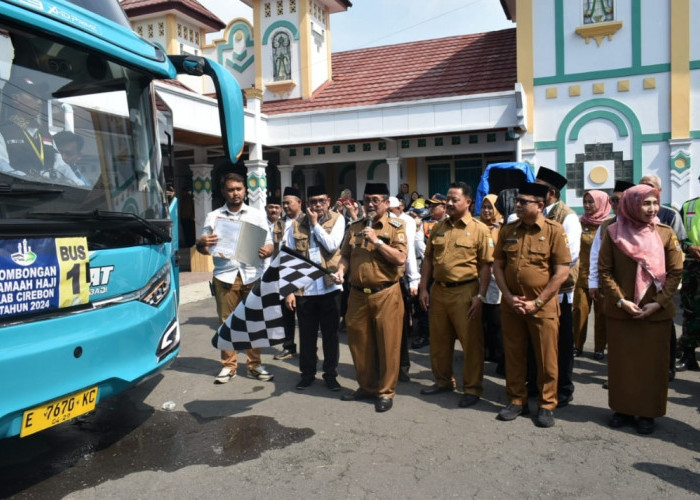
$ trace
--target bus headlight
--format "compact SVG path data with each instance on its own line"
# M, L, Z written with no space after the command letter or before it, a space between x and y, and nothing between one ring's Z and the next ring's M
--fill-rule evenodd
M168 262L138 293L139 300L151 306L156 307L168 296L171 288L171 266Z

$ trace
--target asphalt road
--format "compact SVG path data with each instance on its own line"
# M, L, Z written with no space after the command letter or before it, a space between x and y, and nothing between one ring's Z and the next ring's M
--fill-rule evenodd
M537 428L529 416L505 423L494 418L506 401L503 378L494 375L495 365L487 362L483 399L471 409L458 408L459 393L444 393L429 397L419 395L420 388L432 384L427 348L412 352L411 382L400 383L393 410L378 415L370 402L343 402L319 380L304 392L293 389L298 379L298 359L273 361L274 348L264 350L264 362L276 377L269 383L246 378L243 362L238 377L224 385L213 385L213 375L219 371L218 354L210 345L216 311L212 297L184 304L180 309L183 337L181 354L169 370L125 394L101 404L95 416L77 424L65 424L26 438L0 441L0 497L33 498L173 498L429 498L692 498L700 494L700 433L698 423L700 400L700 372L684 372L671 384L667 417L658 420L656 433L641 437L631 427L618 430L608 428L607 392L600 386L605 379L606 365L590 358L590 350L576 361L576 390L574 403L555 412L556 425L549 429ZM341 336L340 380L344 390L355 389L354 372L345 335ZM176 404L172 412L161 408L169 400ZM454 365L458 371L463 356L457 351Z

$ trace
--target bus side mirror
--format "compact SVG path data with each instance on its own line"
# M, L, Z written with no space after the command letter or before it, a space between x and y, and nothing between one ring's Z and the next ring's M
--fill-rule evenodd
M208 75L212 79L216 92L221 130L222 140L226 157L235 164L242 153L244 145L244 117L243 94L237 81L229 72L216 62L204 57L185 55L174 55L169 57L178 73L184 73L196 76Z

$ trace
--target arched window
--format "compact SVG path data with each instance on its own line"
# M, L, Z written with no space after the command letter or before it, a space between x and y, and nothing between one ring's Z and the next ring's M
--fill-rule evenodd
M273 60L273 75L274 81L291 80L291 43L290 36L284 31L279 31L272 36Z
M615 19L614 12L614 7L613 0L583 0L583 20L584 24L589 24L612 21Z

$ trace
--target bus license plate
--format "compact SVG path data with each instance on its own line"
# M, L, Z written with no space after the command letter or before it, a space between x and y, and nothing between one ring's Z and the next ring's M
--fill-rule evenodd
M41 406L25 411L23 417L20 437L24 437L64 422L86 413L95 409L96 406L98 387L93 387L84 391L67 396L50 402Z

